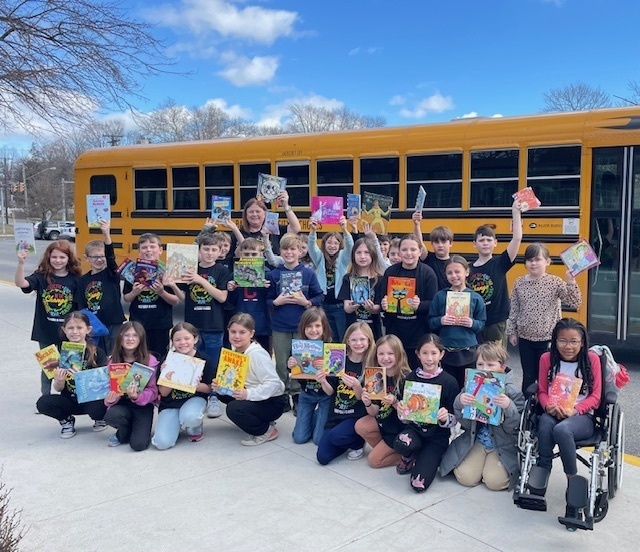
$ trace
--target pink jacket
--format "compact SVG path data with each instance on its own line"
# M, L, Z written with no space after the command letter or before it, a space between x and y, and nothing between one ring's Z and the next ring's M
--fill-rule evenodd
M143 390L136 399L130 402L139 406L144 406L151 403L155 406L157 406L159 402L158 396L157 379L157 367L159 363L157 359L151 354L149 362L149 367L156 368L156 372L152 376ZM119 402L121 396L118 396L115 402L110 403L105 400L105 405L110 408Z

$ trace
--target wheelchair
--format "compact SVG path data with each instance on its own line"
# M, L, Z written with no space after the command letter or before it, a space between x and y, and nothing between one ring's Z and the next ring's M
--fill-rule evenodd
M567 530L574 531L578 529L593 530L594 524L604 519L608 511L608 503L621 488L623 479L625 424L624 413L617 401L617 393L603 391L603 397L600 405L595 413L595 432L589 439L576 442L578 461L589 469L589 478L579 475L570 478L567 493L567 505L573 509L575 516L562 516L557 519ZM537 400L537 383L533 383L525 392L526 401L521 417L517 443L520 467L519 480L513 494L514 504L523 509L546 511L547 507L544 495L546 491L550 471L537 465L537 425L542 412ZM554 459L560 455L556 451Z

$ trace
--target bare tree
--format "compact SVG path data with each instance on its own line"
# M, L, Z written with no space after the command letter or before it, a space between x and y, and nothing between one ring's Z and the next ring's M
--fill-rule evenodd
M42 121L58 131L66 123L76 124L86 119L86 113L97 108L129 107L128 97L139 97L140 80L163 70L167 63L162 54L162 45L150 32L151 26L131 18L120 0L1 0L0 5L0 108L5 113L1 123L5 128L20 126L33 131Z
M0 552L17 552L19 548L19 544L23 537L26 531L21 525L21 511L13 510L10 505L10 497L11 489L7 488L4 482L0 479Z
M288 107L290 114L290 119L286 126L288 132L304 133L380 127L386 125L386 120L382 117L373 117L360 115L346 108L329 109L311 104L293 103Z
M141 115L136 119L139 128L146 138L153 142L176 142L189 140L188 127L190 123L191 114L188 109L182 106L178 106L173 99L168 99L157 109L147 114Z
M585 83L579 81L565 86L561 88L554 88L543 94L544 104L542 112L555 112L578 111L609 107L614 105L608 93L599 88L591 86Z

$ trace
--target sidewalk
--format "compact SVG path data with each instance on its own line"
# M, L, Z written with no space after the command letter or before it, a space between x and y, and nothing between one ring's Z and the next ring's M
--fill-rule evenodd
M8 392L0 402L0 460L6 485L13 488L10 506L23 509L22 522L29 529L20 549L26 551L187 551L214 550L258 552L288 550L304 551L427 550L434 547L438 550L621 550L634 548L637 538L635 509L640 502L640 468L626 464L622 489L611 502L608 516L590 532L568 533L556 520L564 511L564 476L556 463L548 493L549 512L530 512L514 507L510 492L492 493L482 486L470 489L458 485L453 478L437 479L428 491L420 496L409 489L408 477L397 476L394 469L374 470L365 461L349 462L344 457L323 468L316 462L314 445L293 445L290 435L295 420L288 412L278 421L279 439L257 447L242 447L239 442L244 434L224 417L205 421L205 440L194 444L182 437L175 448L162 452L152 449L136 454L125 446L109 449L105 443L112 430L93 434L89 420L78 417L76 438L61 440L57 422L34 413L40 375L31 358L37 346L29 340L33 304L17 289L2 285L0 289L0 374Z

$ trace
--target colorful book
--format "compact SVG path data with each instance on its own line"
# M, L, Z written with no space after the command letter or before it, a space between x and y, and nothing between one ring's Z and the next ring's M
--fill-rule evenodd
M311 206L311 217L322 224L339 224L340 219L343 215L343 198L335 196L313 196Z
M59 365L60 354L55 344L52 344L38 351L34 354L38 363L47 377L52 380Z
M369 394L371 400L379 400L383 398L387 395L387 388L386 367L366 367L364 373L364 383L363 387Z
M122 384L131 367L130 363L111 363L108 365L108 369L110 380L110 390L115 392L119 395L123 395L125 391Z
M447 291L446 296L446 315L454 317L456 326L460 324L462 318L468 318L470 315L470 311L471 293L464 291L460 292L456 291Z
M124 280L132 284L134 283L134 275L136 263L127 257L119 264L119 265L116 271L120 276Z
M276 202L277 197L280 192L281 191L286 189L287 178L262 173L258 173L257 199L258 199L266 203Z
M535 194L534 190L530 187L527 187L514 193L512 197L520 203L520 211L525 212L532 209L542 206L540 201Z
M100 367L79 371L74 374L75 386L75 392L78 403L81 404L104 399L110 390L110 378L107 366Z
M91 194L86 196L87 208L87 220L89 228L100 228L103 221L110 222L111 218L111 207L110 196L107 194Z
M167 356L163 367L157 381L159 385L190 393L195 393L197 385L202 375L205 365L205 361L201 359L172 351L170 351Z
M25 251L30 254L35 254L36 252L33 223L27 222L14 222L13 226L14 230L14 240L16 253L23 251Z
M424 206L426 198L426 192L423 186L421 185L420 185L416 199L415 207L415 211L422 211L424 208Z
M127 372L119 387L123 392L128 394L128 390L131 385L134 385L137 389L137 394L143 391L151 378L155 374L155 369L140 363L134 362Z
M137 259L133 275L134 283L139 283L148 288L152 287L158 276L158 262L153 260Z
M560 253L561 259L572 275L574 277L583 272L600 264L600 261L591 246L585 238L570 246Z
M362 198L362 219L371 225L373 231L383 235L388 234L388 227L391 215L391 210L393 203L393 197L373 193L364 191Z
M301 297L303 296L302 289L302 272L298 271L284 271L280 273L280 293L286 295L292 295Z
M84 360L85 344L79 343L75 343L64 341L61 345L60 349L59 368L74 372L82 370Z
M268 233L274 235L280 235L279 222L279 217L278 213L271 211L267 211L265 214L264 230Z
M361 196L358 194L347 193L347 218L355 217L356 218L360 218L362 209L361 204Z
M174 282L179 283L183 281L182 279L189 271L197 275L198 259L198 246L195 244L179 244L169 243L167 246L167 258L165 274L173 278Z
M314 340L292 339L292 356L297 360L297 366L291 369L290 373L292 379L314 379L318 369L313 365L319 361L324 362L324 353L323 342L318 340Z
M388 304L386 313L406 315L412 315L416 311L409 304L407 300L414 297L416 292L416 278L398 277L389 276L387 282L387 298Z
M409 422L414 422L420 424L437 424L437 413L440 407L441 389L441 385L410 381L406 381L402 400L397 410L399 419Z
M582 385L583 380L565 373L558 372L551 383L549 390L549 395L548 406L558 406L567 411L573 410Z
M232 201L230 197L226 197L222 196L212 195L211 208L211 218L214 223L217 223L218 220L227 220L231 218L232 205Z
M344 373L346 366L346 345L338 343L324 343L323 348L323 370L329 375L341 377Z
M350 282L350 298L353 303L361 305L365 303L366 301L371 299L371 291L369 277L350 277L349 284Z
M232 396L235 391L243 389L248 371L250 359L247 355L230 350L222 347L220 354L219 365L218 363L216 379L218 386L217 394Z
M265 263L263 257L242 257L235 260L233 267L233 278L239 287L265 287Z
M465 377L465 392L474 396L475 400L474 405L468 405L463 408L463 418L477 421L496 426L501 424L503 412L501 408L492 401L496 396L505 392L505 373L484 371L475 369L467 369Z

